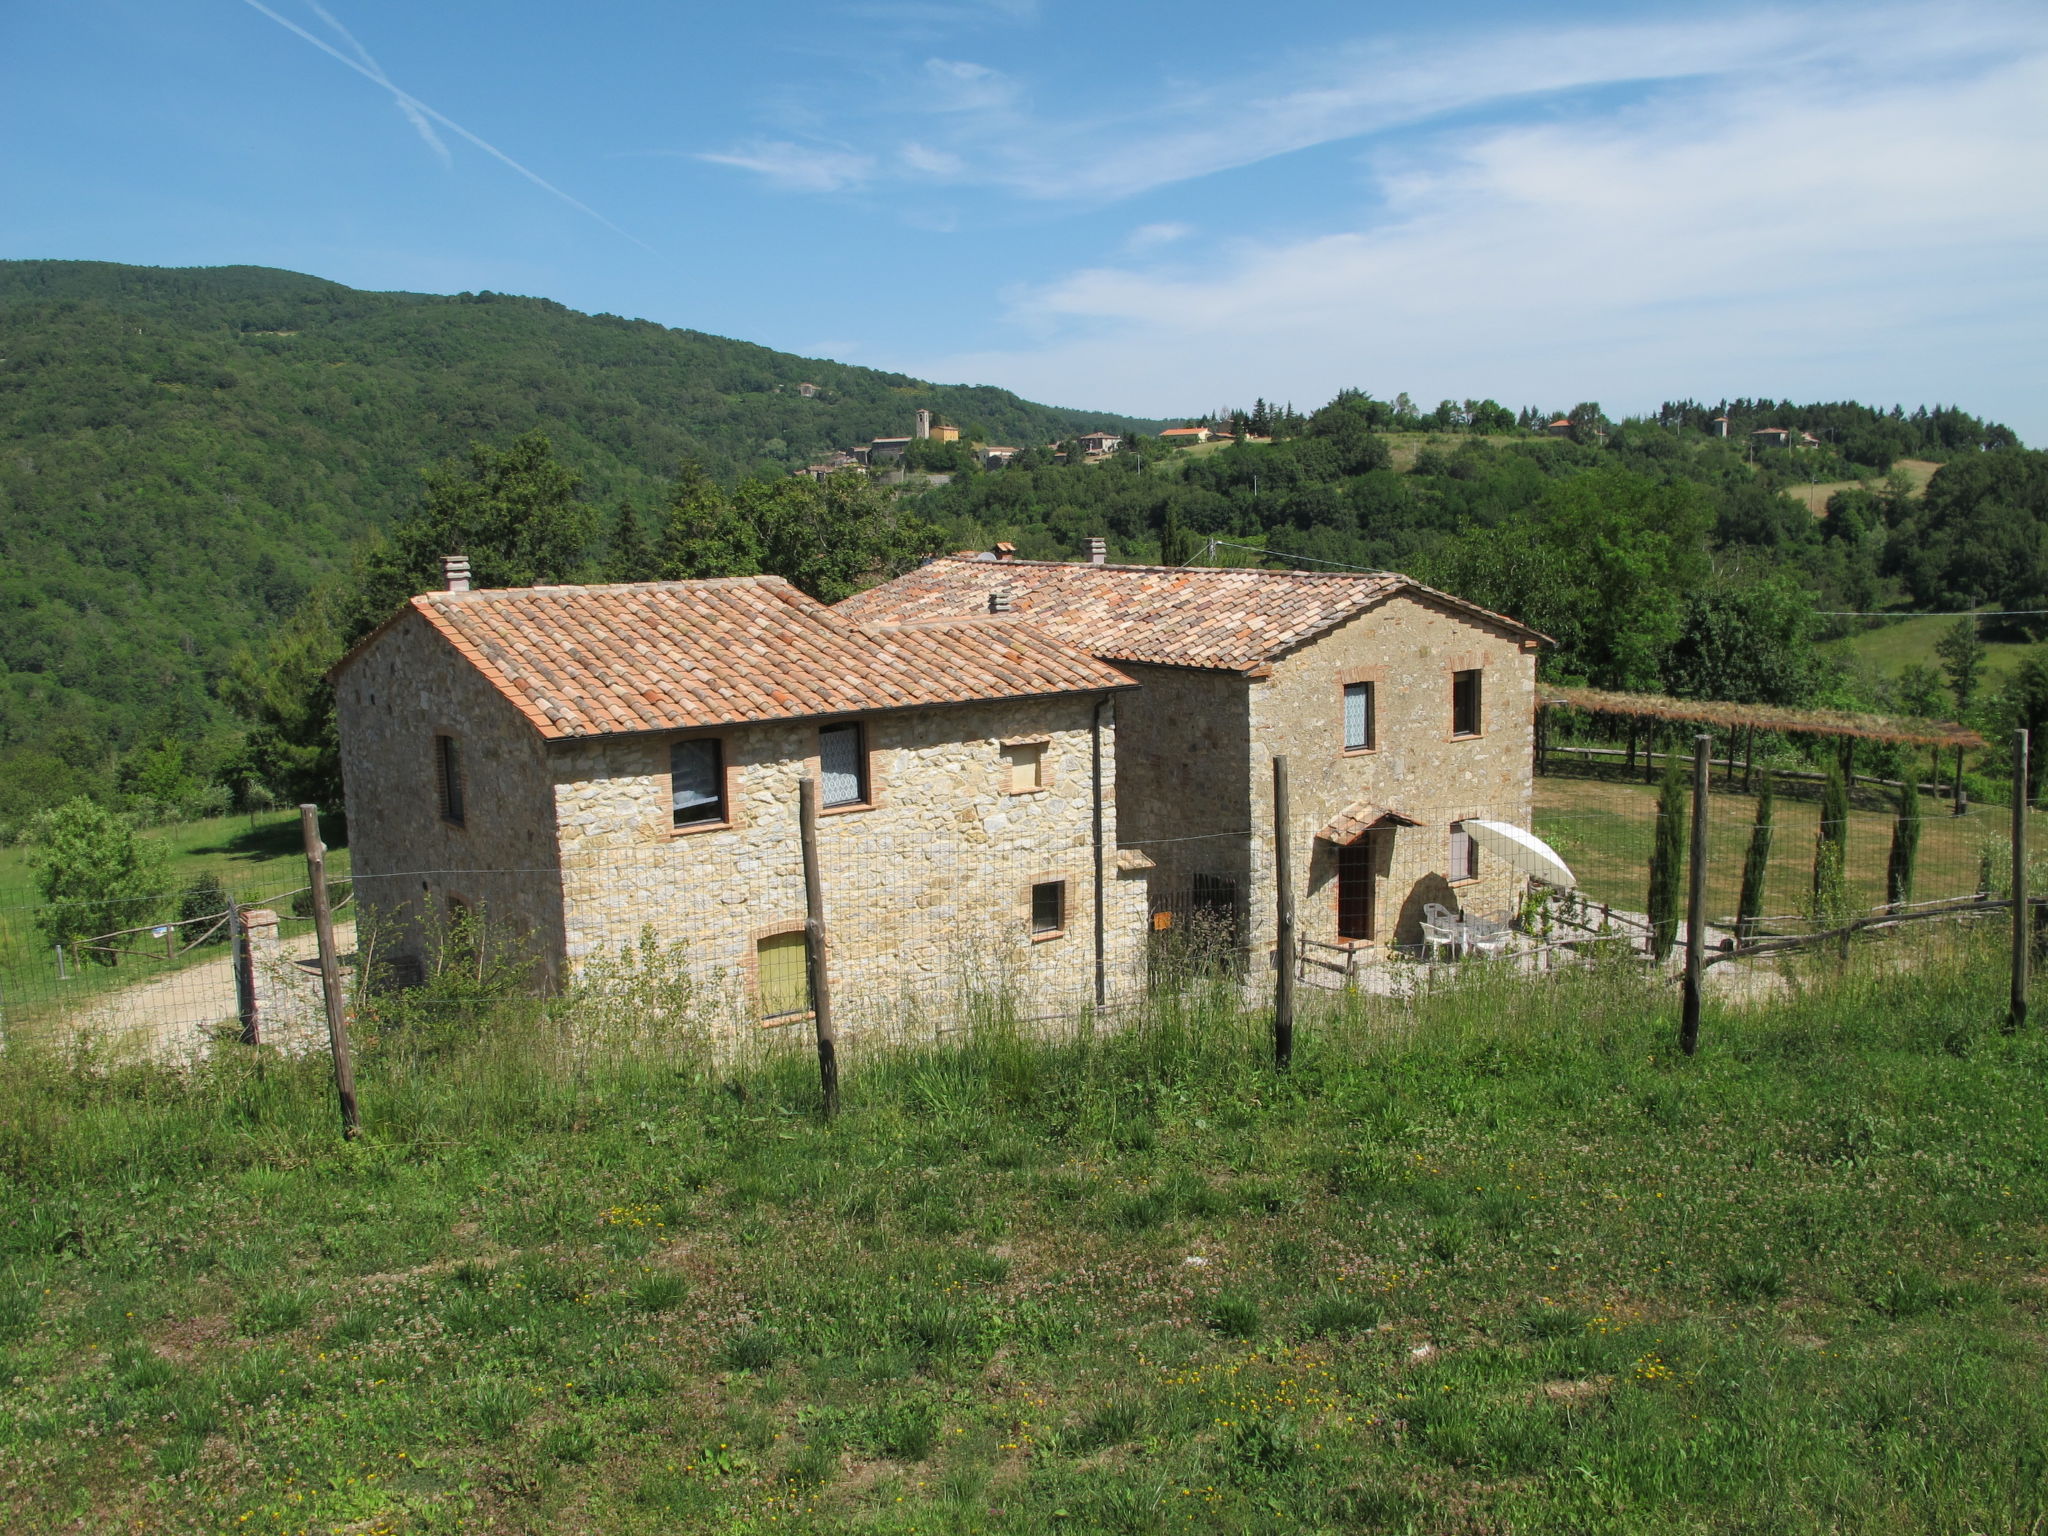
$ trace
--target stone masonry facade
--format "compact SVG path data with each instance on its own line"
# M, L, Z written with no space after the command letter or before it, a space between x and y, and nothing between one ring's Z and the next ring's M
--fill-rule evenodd
M821 813L819 842L835 1014L843 1027L933 1012L954 1015L965 998L1001 998L1021 1012L1085 1006L1094 1000L1095 871L1094 790L1098 739L1103 796L1104 970L1109 992L1126 997L1140 977L1145 913L1143 884L1120 876L1115 863L1115 704L1096 709L1103 696L1069 695L866 716L870 795L865 805ZM818 720L798 720L650 737L610 737L559 744L552 750L569 968L635 941L643 926L689 946L691 968L742 1016L755 1009L759 941L801 929L805 913L799 819L799 781L817 772ZM727 768L728 820L701 830L670 826L667 749L681 734L718 736ZM1061 883L1062 922L1056 933L1033 934L1032 887ZM1042 788L1014 788L1006 744L1040 748Z
M1101 787L1102 977L1108 994L1124 999L1143 980L1146 884L1117 866L1117 695L1080 693L674 731L548 740L416 613L396 621L335 678L362 952L404 978L430 965L451 917L467 909L529 962L537 989L559 990L592 958L636 943L647 928L663 946L681 944L708 1015L730 1025L760 1018L757 957L761 940L803 929L804 907L798 785L819 770L819 726L859 721L867 751L867 802L821 812L819 842L835 1012L844 1031L920 1016L951 1024L971 998L1027 1013L1088 1006L1096 998L1097 780ZM678 738L709 735L722 741L728 814L717 826L673 827L668 749ZM453 741L460 771L460 823L446 815L437 736ZM1033 886L1060 885L1058 929L1034 932ZM1009 747L1037 757L1035 783L1023 783Z
M422 616L406 612L334 680L361 953L402 976L429 962L450 917L463 908L487 916L492 927L531 960L536 986L551 989L563 981L564 915L554 814L555 786L547 746L527 721L483 676L464 664ZM444 815L437 778L436 736L455 742L463 805L460 825Z

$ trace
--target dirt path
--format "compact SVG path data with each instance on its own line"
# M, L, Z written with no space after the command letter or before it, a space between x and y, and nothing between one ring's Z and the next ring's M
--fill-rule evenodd
M106 995L72 1017L65 1026L71 1044L91 1044L118 1058L188 1061L206 1054L220 1026L235 1023L237 1007L232 955L224 948L219 957ZM263 1042L292 1054L325 1045L325 1021L318 975L316 937L309 933L287 940L258 944L256 959L258 1008ZM336 944L346 963L355 945L353 923L336 923Z

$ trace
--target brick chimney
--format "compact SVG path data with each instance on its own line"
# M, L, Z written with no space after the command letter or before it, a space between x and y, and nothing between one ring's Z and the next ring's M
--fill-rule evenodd
M441 559L445 590L452 592L465 592L471 589L470 564L467 555L446 555Z
M1015 559L1015 547L1013 543L1005 541L994 544L994 558L999 561L1006 561Z
M1086 540L1089 563L1093 565L1103 565L1106 561L1106 540L1101 537L1091 537Z
M991 590L988 599L988 607L990 613L1008 613L1013 611L1013 602L1011 590L1005 586Z

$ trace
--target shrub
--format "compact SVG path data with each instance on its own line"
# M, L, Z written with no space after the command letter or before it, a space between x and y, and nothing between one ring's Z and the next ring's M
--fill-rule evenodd
M1767 767L1758 793L1754 821L1744 863L1738 905L1738 940L1746 943L1754 938L1762 915L1770 854L1773 837L1773 776Z
M1687 789L1677 755L1668 755L1665 774L1658 796L1647 900L1647 914L1652 932L1653 953L1660 962L1669 958L1675 944L1680 905L1680 892L1685 860Z
M208 933L204 927L207 921L223 918L231 902L231 898L216 875L208 873L188 882L179 895L175 917L180 923L194 925L185 934L186 942L225 943L229 936L227 924L222 921Z
M162 843L138 837L131 821L82 796L37 818L32 832L39 893L45 905L36 913L37 924L48 944L65 944L147 924L160 911L168 854ZM115 964L114 954L94 952L91 957L100 964Z

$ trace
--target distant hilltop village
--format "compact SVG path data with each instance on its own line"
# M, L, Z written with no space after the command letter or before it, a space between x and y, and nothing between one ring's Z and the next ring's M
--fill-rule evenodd
M819 480L850 469L863 468L873 471L902 460L913 441L960 442L961 429L938 419L929 408L916 409L913 434L905 437L878 437L865 444L850 446L795 472ZM1095 461L1117 452L1124 442L1123 435L1102 430L1077 435L1074 439L1086 461ZM1015 446L976 443L969 446L985 469L1008 464L1025 450ZM1064 451L1058 442L1045 444L1046 453L1064 458ZM797 389L808 398L817 391L816 385L800 384ZM930 477L942 483L951 477L937 472Z

